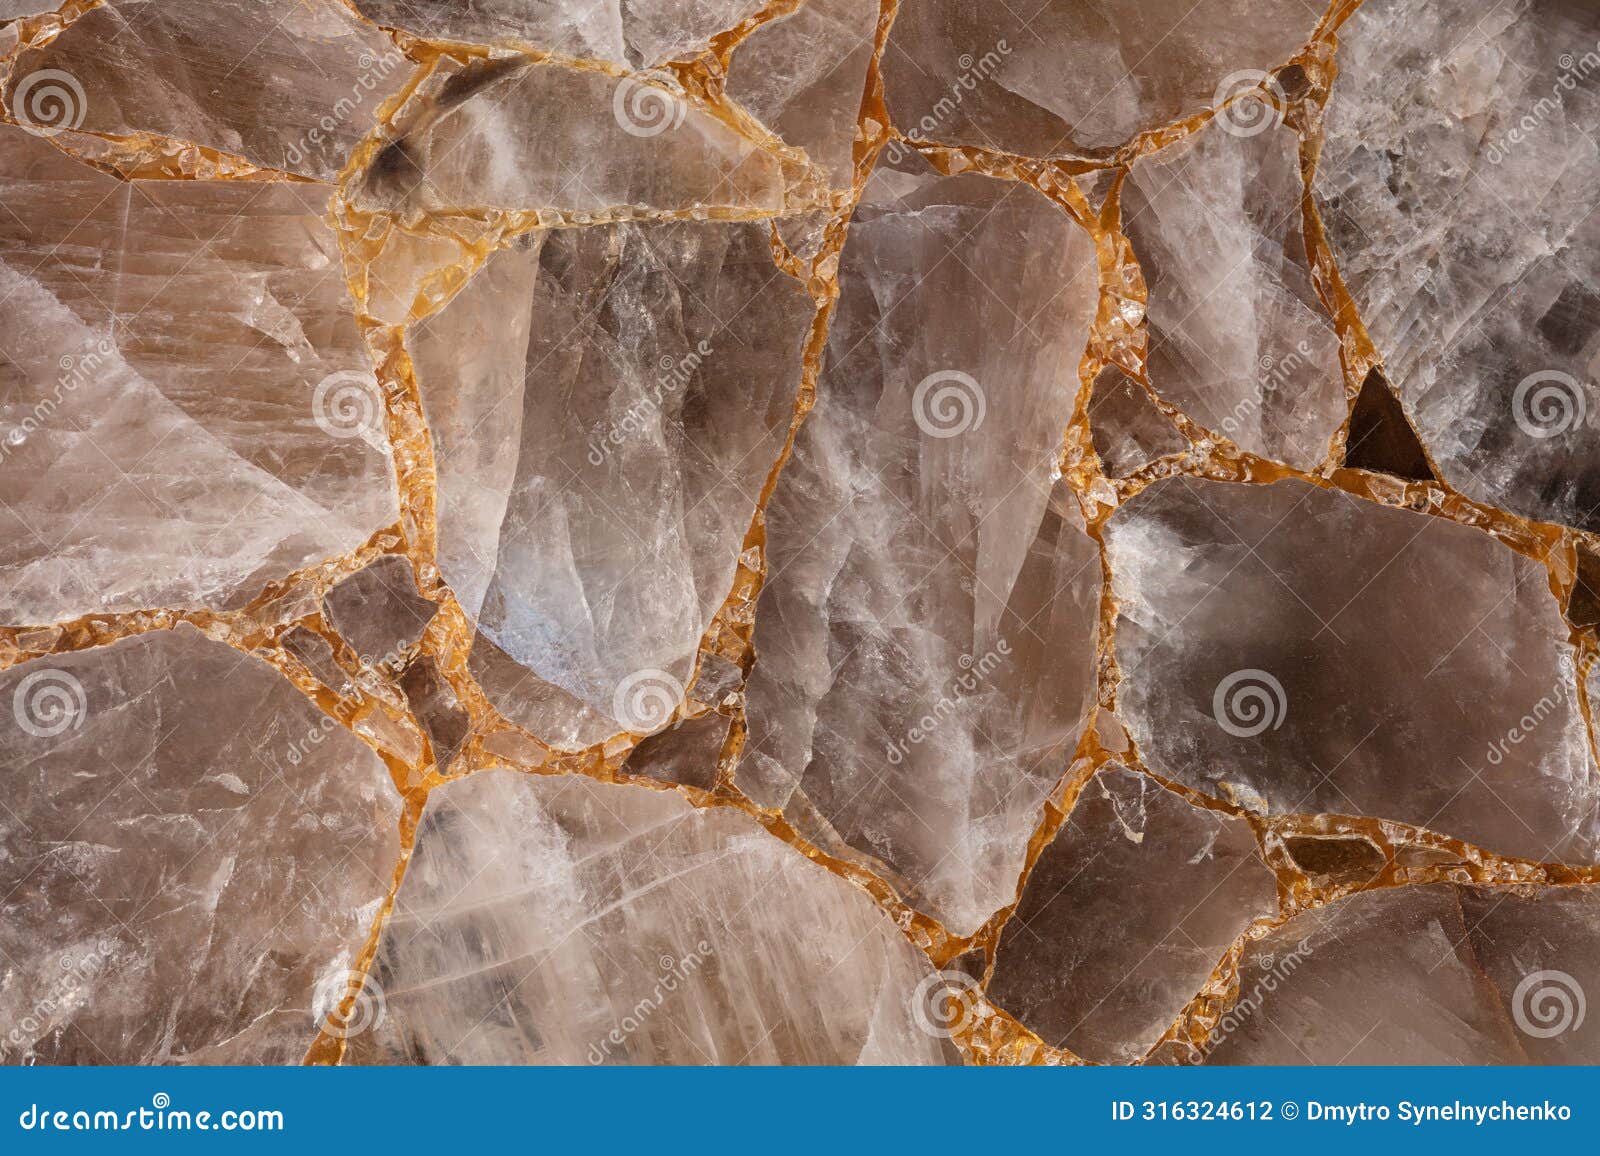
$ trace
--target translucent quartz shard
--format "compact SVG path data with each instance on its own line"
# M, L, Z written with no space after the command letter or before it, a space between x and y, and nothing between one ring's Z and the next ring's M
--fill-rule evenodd
M733 27L765 6L760 0L569 0L354 0L355 7L378 23L435 39L522 43L569 55L605 59L621 65L649 67L674 59L690 59L704 50L713 35Z
M81 16L47 46L20 55L6 89L9 107L23 124L123 135L144 131L182 139L241 156L259 165L325 180L334 180L356 146L376 122L379 105L400 91L413 67L387 36L354 16L340 0L111 0Z
M1367 892L1297 917L1246 951L1238 1004L1223 1018L1212 1062L1260 1064L1593 1064L1600 1056L1600 1027L1588 1013L1587 998L1600 984L1600 892L1593 887L1456 887L1437 885Z
M1190 137L1135 164L1123 194L1123 222L1148 285L1149 379L1159 394L1200 423L1258 455L1308 469L1321 461L1347 412L1337 337L1311 283L1301 225L1301 194L1296 135L1266 123L1256 131L1241 131L1228 117L1219 117Z
M730 590L739 554L763 485L788 430L814 305L798 283L776 271L765 225L688 223L553 231L496 256L444 311L413 329L408 338L435 447L440 499L440 569L479 629L472 668L499 709L549 742L584 745L622 730L649 731L665 723L693 668L698 641Z
M8 962L0 988L0 1014L7 1025L38 1024L3 1057L11 1063L297 1063L316 1031L312 990L349 968L387 891L398 856L399 799L378 756L320 712L266 665L182 626L98 649L37 659L0 674L0 696L15 708L0 729L6 800L0 820L0 949Z
M583 1064L935 1064L953 1060L948 1043L915 1026L913 992L932 968L866 895L769 835L746 815L727 809L696 810L675 793L567 776L543 778L494 769L439 788L430 797L410 866L383 936L373 974L386 993L387 1017L373 1032L350 1039L348 1058L356 1063Z
M448 65L434 76L397 119L398 138L378 153L355 200L359 207L406 213L500 209L592 214L622 208L668 211L711 208L776 212L783 203L783 182L777 161L719 120L666 87L551 63L498 60L460 69Z
M1136 1062L1150 1049L1206 980L1218 960L1254 918L1276 913L1275 877L1258 856L1255 838L1245 820L1194 807L1147 777L1118 765L1101 770L1084 788L1064 828L1038 859L1016 911L1004 926L988 996L1049 1043L1096 1062Z
M1303 914L1245 949L1239 984L1239 998L1212 1032L1209 1063L1298 1065L1499 1064L1526 1062L1517 1031L1475 952L1477 946L1454 887L1428 886L1364 892Z
M642 741L625 762L622 769L625 775L650 778L661 782L678 783L709 791L716 783L720 756L731 725L727 717L712 713L691 720L687 720Z
M737 48L729 73L726 92L791 145L804 149L814 163L824 168L833 187L849 188L853 179L853 147L879 15L879 0L812 0L790 14L757 29Z
M1600 992L1600 890L1593 886L1570 887L1458 888L1463 914L1471 933L1470 943L1483 971L1496 986L1517 1030L1518 1043L1530 1062L1542 1064L1594 1064L1600 1061L1600 1018L1586 1014L1588 994Z
M1498 852L1543 861L1592 861L1600 787L1588 756L1567 638L1544 568L1479 531L1438 518L1397 510L1289 479L1267 486L1174 479L1157 483L1117 511L1105 532L1119 613L1116 652L1124 679L1117 703L1151 769L1259 812L1365 814L1425 826Z
M104 610L234 605L298 566L351 549L397 516L381 399L341 281L335 238L321 221L327 191L310 185L191 181L121 182L69 159L40 137L0 125L0 349L0 623L38 623Z
M767 510L769 576L756 612L756 665L748 687L749 738L738 781L761 804L782 808L822 845L885 871L914 903L962 935L1012 898L1038 808L1077 743L1093 694L1099 560L1070 490L1052 479L1078 387L1076 375L1097 293L1091 244L1063 213L1027 188L970 175L943 179L912 157L909 171L878 170L858 208L842 258L840 297L817 397Z
M465 710L461 708L453 690L439 672L432 657L424 655L413 660L399 675L399 684L413 713L427 735L437 767L441 773L447 770L469 735L471 727L470 718Z
M1344 25L1315 188L1338 264L1393 381L1446 480L1470 496L1536 518L1600 530L1600 397L1594 390L1596 357L1600 355L1600 151L1591 132L1600 115L1595 75L1600 10L1586 0L1502 3L1489 10L1471 0L1370 0Z
M419 640L438 607L418 594L412 569L406 559L391 556L381 558L334 586L323 599L323 610L331 625L369 665L383 665L394 661Z
M1244 89L1293 56L1312 33L1321 10L1299 0L1051 0L1016 10L987 0L920 0L900 7L884 62L885 91L896 126L912 137L1038 156L1115 147L1137 133L1203 110L1240 87L1238 73L1255 70Z
M1094 448L1109 476L1126 477L1163 455L1183 451L1189 444L1172 422L1153 403L1143 387L1114 367L1107 367L1096 379L1088 408Z

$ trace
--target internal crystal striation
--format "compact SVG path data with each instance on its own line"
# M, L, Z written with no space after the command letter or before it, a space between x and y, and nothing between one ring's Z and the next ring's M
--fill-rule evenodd
M1575 0L1395 0L1046 3L1032 15L967 0L450 0L0 0L0 777L0 1005L6 1062L1005 1063L1592 1062L1583 995L1595 986L1597 569L1591 510L1595 13Z

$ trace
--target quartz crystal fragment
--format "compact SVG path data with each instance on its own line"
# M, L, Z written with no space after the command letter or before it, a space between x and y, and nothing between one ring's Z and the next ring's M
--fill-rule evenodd
M398 137L377 154L356 200L360 207L389 209L412 215L422 211L475 213L486 209L551 211L589 216L687 210L778 211L784 196L782 175L776 159L660 79L647 82L564 66L513 59L481 62L464 69L444 66L413 98L397 120Z
M1443 1064L1524 1062L1516 1032L1494 986L1481 970L1455 888L1434 886L1364 892L1301 915L1246 948L1241 967L1238 1000L1211 1031L1209 1062L1219 1064Z
M1180 478L1157 483L1117 511L1107 527L1107 544L1118 606L1117 655L1124 681L1117 702L1152 770L1260 812L1364 814L1418 824L1506 854L1542 861L1593 861L1600 785L1589 759L1567 637L1544 568L1472 528L1359 500L1297 481L1245 486Z
M849 188L853 177L853 146L879 14L879 0L812 0L791 13L759 28L739 46L730 69L726 92L791 145L804 149L814 164L823 167L832 186Z
M418 641L437 610L436 605L418 595L411 567L403 557L383 557L336 585L323 600L323 610L330 623L368 665L381 665L392 662Z
M1600 985L1600 898L1594 887L1461 888L1439 885L1366 892L1297 917L1246 950L1238 1001L1214 1031L1212 1062L1260 1064L1379 1064L1594 1063L1600 1055L1600 1026L1589 1021L1586 994Z
M401 90L413 66L383 33L357 18L338 0L113 0L82 15L45 47L21 54L6 90L8 106L19 122L48 130L72 129L118 135L146 132L179 138L243 157L258 165L325 180L334 180L363 136L374 127L381 104Z
M372 1032L349 1040L354 1062L629 1064L945 1063L954 1058L949 1044L917 1025L914 996L932 967L863 893L770 836L746 815L724 808L696 811L679 794L571 777L541 777L496 770L443 786L431 795L410 867L383 935L373 975L386 994L387 1018Z
M1586 0L1517 1L1485 8L1471 0L1371 0L1340 30L1339 75L1328 109L1315 189L1341 271L1397 389L1447 481L1470 496L1532 517L1600 530L1600 396L1595 393L1595 364L1600 351L1600 151L1592 132L1600 116L1595 46L1600 43L1600 10Z
M624 66L652 67L673 59L689 59L702 52L715 34L732 29L764 7L762 0L631 0L618 4L601 4L588 0L354 0L355 7L377 23L434 39L518 44L580 57L596 57Z
M13 706L0 729L6 806L0 810L0 948L8 963L0 987L0 1016L8 1026L33 1025L21 1040L14 1032L0 1053L12 1063L297 1063L316 1032L315 993L332 982L340 988L387 891L398 856L399 801L381 760L261 662L184 628L126 639L109 647L39 659L0 674L0 697Z
M913 157L904 172L879 169L859 207L843 255L843 287L816 400L767 510L769 576L756 613L756 665L748 690L749 743L738 780L762 804L782 808L822 845L888 872L915 903L959 934L971 933L1011 897L1039 806L1077 743L1092 697L1099 558L1068 487L1052 480L1078 386L1076 373L1096 295L1091 245L1066 216L1032 191L970 175L942 179Z
M335 238L320 220L327 192L309 185L194 181L120 182L67 158L41 137L0 125L0 427L0 623L46 622L96 611L234 605L296 568L352 548L397 517L382 400L340 279Z
M440 496L440 568L479 630L473 670L498 708L548 742L583 745L623 730L650 731L667 721L692 671L699 639L728 595L743 541L790 422L814 305L798 283L776 271L766 228L753 223L595 227L534 235L527 246L499 254L441 314L416 328L410 338L424 405L434 437Z
M1021 8L979 0L921 0L901 5L883 64L890 113L907 136L945 143L982 146L1032 156L1110 149L1140 132L1189 116L1250 88L1296 53L1312 32L1321 10L1300 0L1050 0Z
M1123 195L1124 224L1149 288L1149 379L1159 394L1206 427L1258 455L1308 469L1322 460L1347 411L1337 337L1312 285L1300 226L1301 188L1295 134L1269 123L1247 133L1221 116L1190 137L1135 164Z
M1029 878L1018 908L1005 925L987 995L1047 1041L1096 1062L1135 1062L1146 1053L1202 984L1226 949L1255 918L1275 913L1276 891L1272 873L1259 858L1254 837L1245 820L1194 807L1145 776L1117 765L1100 771L1083 790L1063 830L1042 854Z
M1094 447L1107 473L1114 477L1126 477L1165 454L1180 452L1189 444L1172 422L1157 407L1141 385L1113 367L1108 367L1096 379L1090 401L1089 416Z

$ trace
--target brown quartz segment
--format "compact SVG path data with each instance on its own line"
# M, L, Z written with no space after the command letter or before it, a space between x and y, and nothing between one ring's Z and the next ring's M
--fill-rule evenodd
M1588 1015L1587 996L1600 982L1600 895L1592 886L1458 887L1435 885L1365 892L1297 917L1246 949L1240 982L1240 999L1220 1021L1210 1062L1311 1064L1592 1064L1600 1047L1600 1032Z
M181 139L241 157L257 165L326 181L334 181L364 135L376 125L381 104L401 91L414 66L386 36L355 16L338 0L296 0L292 3L264 3L260 0L113 0L84 14L46 46L19 56L5 92L21 123L118 135L146 132ZM260 115L268 102L273 115Z
M729 73L728 94L791 145L804 149L812 163L823 168L833 187L849 187L853 177L853 147L880 11L878 0L814 0L756 30L739 46Z
M889 107L897 125L909 136L944 143L980 146L1030 156L1109 150L1141 132L1193 115L1247 87L1294 56L1312 33L1320 12L1296 0L1052 0L1023 9L976 0L925 0L901 5L884 65ZM1236 74L1253 73L1248 84Z
M741 788L765 806L783 807L835 853L877 862L900 878L919 908L966 935L1008 899L1041 801L1062 771L1088 717L1098 557L1067 487L1053 481L1051 457L1076 396L1076 369L1093 299L1091 253L1071 221L1036 194L970 176L942 177L914 157L898 170L880 169L855 216L843 255L844 295L834 316L817 398L766 512L770 577L755 617L757 662L747 690L750 735L738 773Z
M1483 971L1455 887L1436 885L1364 892L1299 916L1246 947L1240 973L1240 996L1211 1033L1207 1063L1303 1065L1432 1064L1508 1064L1528 1062L1522 1041L1495 986Z
M1218 960L1253 920L1276 914L1275 876L1262 861L1247 821L1194 806L1145 775L1114 765L1099 772L1083 789L1064 827L1035 863L1017 909L1005 925L987 995L1047 1042L1095 1062L1127 1063L1140 1061L1204 982Z
M378 756L319 711L265 664L184 627L123 640L110 647L35 660L0 674L0 693L17 708L0 732L6 806L0 813L0 894L7 895L0 946L11 965L0 1002L7 1024L37 1028L8 1038L8 1063L285 1063L298 1061L315 1026L314 995L327 976L348 970L367 935L399 852L400 801Z
M486 210L545 211L588 219L669 212L773 213L783 205L784 187L779 160L661 77L649 82L551 62L499 59L462 66L443 65L397 116L397 139L387 143L364 175L355 202L363 210L388 210L409 218L422 213L480 214Z
M1600 100L1593 78L1600 11L1585 0L1506 3L1488 11L1471 0L1368 0L1339 31L1338 76L1327 110L1314 190L1341 273L1408 414L1446 480L1468 496L1525 516L1595 530L1600 502L1600 396L1594 392L1594 365L1600 346L1600 148L1593 136Z
M339 272L336 238L321 220L328 192L315 186L208 181L120 182L66 157L42 137L0 125L0 300L0 379L8 383L0 407L8 431L0 461L0 565L6 572L0 621L21 625L152 606L219 607L236 605L297 568L356 546L396 516L380 395Z
M1163 455L1183 451L1189 444L1171 421L1157 407L1143 387L1114 367L1108 367L1097 377L1090 402L1089 417L1095 449L1107 473L1114 477L1126 477Z
M1151 769L1257 812L1366 814L1428 827L1502 853L1542 861L1593 861L1600 794L1577 698L1570 646L1543 568L1473 529L1291 480L1255 487L1177 478L1155 484L1117 512L1108 525L1108 546L1118 605L1117 654L1123 680L1118 706Z
M419 640L437 610L437 605L418 595L411 566L403 557L384 557L340 582L323 599L323 609L332 626L367 665L382 665L396 661Z
M1347 411L1337 335L1316 294L1301 231L1301 187L1295 133L1270 119L1244 126L1234 118L1220 116L1203 129L1134 165L1123 196L1123 229L1132 244L1148 288L1149 378L1157 394L1215 433L1260 456L1309 469L1322 460Z
M802 368L802 350L815 308L799 284L774 268L766 230L757 224L690 222L549 232L497 257L444 311L417 329L411 342L424 407L432 427L440 499L441 571L479 627L473 668L498 708L548 742L581 746L624 730L648 732L663 724L684 693L700 638L725 598L765 478L783 445ZM664 710L628 709L638 690Z
M919 1028L914 1019L913 993L933 969L862 892L764 834L750 818L725 809L696 810L674 793L571 777L541 777L494 769L436 789L424 817L413 861L372 970L386 995L387 1017L374 1031L351 1040L352 1062L595 1064L949 1063L956 1057L949 1042Z

